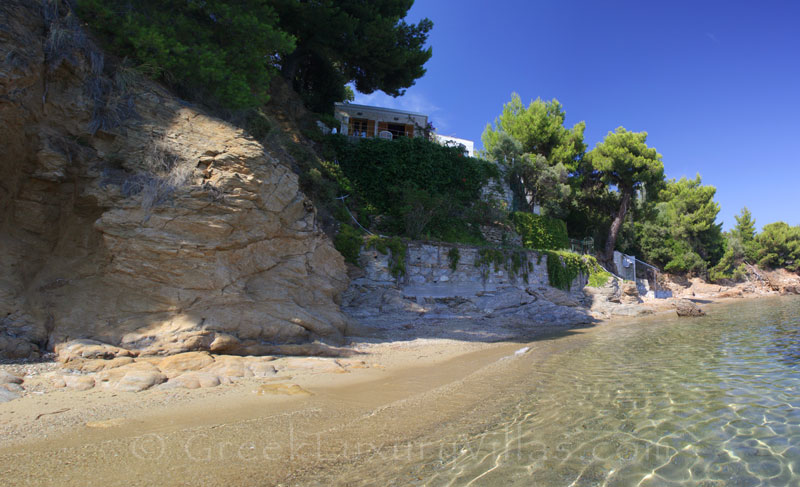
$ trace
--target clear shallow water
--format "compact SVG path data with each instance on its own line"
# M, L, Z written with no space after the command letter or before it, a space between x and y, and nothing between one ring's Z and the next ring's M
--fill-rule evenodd
M566 349L543 362L526 355L515 360L530 361L530 377L523 379L523 393L514 393L500 409L502 418L481 431L459 436L442 436L440 448L429 447L427 452L364 465L353 475L338 480L356 485L638 486L699 485L707 486L800 485L800 299L781 298L715 307L710 316L698 319L667 318L591 332L585 336L560 338Z

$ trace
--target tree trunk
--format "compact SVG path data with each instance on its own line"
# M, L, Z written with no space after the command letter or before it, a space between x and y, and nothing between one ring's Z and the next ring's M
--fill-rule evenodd
M610 267L613 260L613 256L618 235L624 221L632 195L632 190L622 190L622 197L619 210L610 228L608 237L605 248L605 256L606 262Z
M294 81L302 54L299 48L297 48L291 54L287 55L282 64L281 69L281 73L284 78L289 81L292 86L293 86Z

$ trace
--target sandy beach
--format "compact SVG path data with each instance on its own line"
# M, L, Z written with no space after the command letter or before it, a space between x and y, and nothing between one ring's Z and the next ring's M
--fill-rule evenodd
M433 337L350 343L351 358L274 359L279 372L274 377L245 379L212 388L162 390L157 388L139 392L114 392L97 388L86 391L65 390L33 391L18 399L0 404L0 467L4 485L143 485L314 485L317 472L334 473L338 467L362 461L374 455L423 455L428 447L423 438L455 421L463 432L492 420L493 404L513 388L516 374L530 374L529 369L515 370L515 360L524 354L538 361L565 350L564 335L590 334L600 329L636 321L646 322L675 311L663 311L647 317L617 319L582 328L543 327L514 336L510 330L483 330L499 340L471 340ZM28 382L44 381L59 365L54 363L3 365L9 370L29 369ZM456 324L467 336L476 331L474 322ZM290 365L280 367L281 361L293 361ZM445 334L453 333L453 323Z

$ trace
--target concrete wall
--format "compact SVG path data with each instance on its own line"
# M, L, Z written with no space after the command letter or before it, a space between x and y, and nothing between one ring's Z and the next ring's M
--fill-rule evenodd
M451 269L448 254L453 245L413 242L408 245L405 275L395 279L390 272L391 255L385 255L374 249L363 249L359 260L365 275L359 279L375 284L393 285L399 287L406 296L433 297L472 296L482 292L493 291L508 287L516 287L521 289L547 287L549 283L546 264L548 256L542 255L540 263L538 252L527 251L528 262L532 265L526 273L527 283L522 275L514 276L506 269L492 265L483 268L474 266L479 251L478 247L458 246L460 257L455 271ZM586 285L587 276L580 276L572 283L572 290L582 289Z

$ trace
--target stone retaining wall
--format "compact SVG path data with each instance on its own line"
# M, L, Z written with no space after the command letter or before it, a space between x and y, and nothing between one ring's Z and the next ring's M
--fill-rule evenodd
M479 248L469 246L412 242L408 244L405 262L405 274L396 278L391 275L391 255L382 253L374 249L362 249L359 260L365 275L355 281L362 283L395 286L401 289L406 296L429 297L471 296L483 292L512 287L523 289L549 287L546 256L533 251L526 251L528 263L527 273L522 268L517 276L503 265L497 267L493 264L476 267L475 263L479 256ZM451 248L458 248L459 258L455 270L451 269L449 254ZM572 284L572 290L582 289L587 283L587 276L579 276Z

